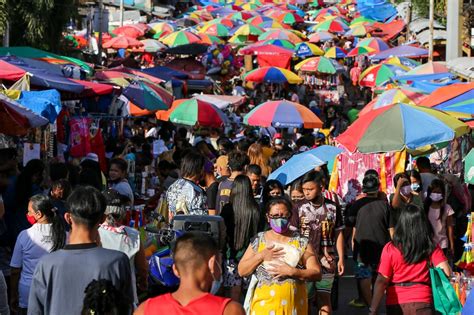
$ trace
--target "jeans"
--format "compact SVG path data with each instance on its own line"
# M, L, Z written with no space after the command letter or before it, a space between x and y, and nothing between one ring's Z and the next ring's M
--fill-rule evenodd
M7 287L3 273L3 272L0 271L0 315L9 315L10 313L9 308L7 291Z

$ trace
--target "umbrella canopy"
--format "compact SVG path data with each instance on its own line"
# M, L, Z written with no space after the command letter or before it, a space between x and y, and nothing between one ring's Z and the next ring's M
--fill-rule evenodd
M288 30L277 29L275 30L269 30L265 32L258 37L258 40L265 40L276 39L287 40L295 44L301 42L302 42L302 40L299 36L292 32Z
M288 49L294 50L295 49L295 45L291 42L287 40L281 39L268 39L270 40L260 41L255 44L261 43L262 44L269 44L281 47Z
M273 20L273 21L262 22L262 23L257 26L264 28L265 29L292 29L290 28L292 27L287 24L281 23Z
M241 36L239 35L248 36L250 35L257 36L264 33L266 31L265 30L257 26L255 26L250 24L246 24L241 26L235 31L234 36Z
M149 24L150 30L153 33L161 33L166 32L171 33L175 31L175 25L174 27L171 23L163 22L158 22L156 23L151 23Z
M365 70L361 75L359 79L359 86L372 87L379 86L389 81L392 77L402 75L406 73L404 69L400 67L395 65L385 64L380 64L369 67Z
M389 47L386 42L381 39L377 37L371 37L362 40L358 42L357 47L363 46L367 46L372 48L375 49L376 52L380 52L389 49Z
M295 84L299 83L304 80L294 73L286 69L281 68L277 67L264 67L258 68L249 72L244 76L244 80L248 81L262 83L260 82L277 83L284 83Z
M14 65L2 60L0 60L0 79L3 80L15 81L23 77L26 73L26 71Z
M401 45L403 46L398 46L388 49L385 50L377 54L372 56L371 59L376 60L383 60L393 56L400 57L413 57L411 58L426 56L428 55L428 50L423 48L416 47L407 45Z
M49 120L41 116L24 107L17 102L0 93L0 133L13 136L24 135L26 134L29 128L34 128L49 124Z
M361 24L358 24L354 26L351 25L349 30L343 35L346 37L364 37L369 33L371 32L372 28Z
M470 184L474 184L474 149L470 149L472 150L465 156L464 161L464 178L466 183ZM474 312L474 303L472 303L471 307Z
M139 51L144 52L149 52L153 53L167 49L168 47L163 44L157 40L153 39L144 39L146 40L141 40L142 44L143 42L143 46L135 50Z
M122 93L125 96L136 105L142 109L151 110L161 110L168 109L170 104L171 104L172 98L166 90L155 87L153 88L149 85L142 81L137 81L139 82L134 82L124 89Z
M247 11L241 11L239 12L233 13L228 15L227 18L233 20L240 20L245 21L255 16L251 13Z
M446 111L452 111L465 113L474 115L474 83L456 83L454 84L438 88L420 103L421 106L430 107Z
M360 46L352 49L347 55L347 57L354 57L356 56L370 54L375 52L377 51L373 48L366 46Z
M145 27L131 24L133 25L125 25L117 28L112 31L112 34L125 36L133 38L141 37L145 35L147 28L146 24Z
M347 52L343 49L339 47L335 46L333 46L326 50L325 54L324 55L325 57L330 58L336 59L337 58L345 58L347 54Z
M335 61L331 59L322 56L318 57L309 58L300 62L295 66L295 70L299 71L310 72L314 72L326 74L334 74L338 71L343 70L342 66Z
M214 36L225 37L229 36L230 31L228 27L222 24L215 23L217 24L208 24L203 27L199 30L199 33L201 33Z
M182 45L195 43L199 43L201 42L201 38L197 35L189 31L183 30L175 32L174 32L160 39L163 43L172 48L175 47Z
M261 15L258 15L251 18L246 21L247 23L256 26L261 26L260 24L264 23L265 22L273 22L275 21L273 18Z
M209 35L207 34L202 33L199 35L200 39L200 44L208 45L217 44L223 44L224 42L223 40L216 36ZM189 45L188 43L187 45Z
M292 56L293 54L293 50L270 44L268 45L251 45L241 49L239 51L240 54L247 55L251 54L256 55L278 55L282 54Z
M359 116L363 115L373 110L390 105L396 103L403 103L413 105L418 105L419 102L426 97L426 95L417 90L406 88L402 88L401 87L390 89L385 91L369 103L360 111Z
M324 31L319 31L315 33L314 33L309 36L309 42L314 43L324 42L330 40L334 39L335 37L334 35L328 32Z
M441 73L445 73L449 72L445 62L427 62L429 63L422 64L407 72L406 74L409 75L430 74Z
M117 49L121 49L134 48L143 46L143 43L133 38L126 36L118 36L104 43L103 46L105 48Z
M295 49L295 55L299 57L304 58L312 56L319 56L324 55L324 51L316 45L308 42L304 42L296 44Z
M417 106L399 103L374 110L360 117L343 133L336 140L344 146L351 152L358 151L364 153L400 151L404 149L415 149L452 140L467 133L471 129L467 125L456 119L440 111Z
M295 155L268 176L268 180L276 180L285 186L289 184L313 169L324 164L328 164L328 169L331 170L336 156L344 150L333 146L324 145L314 149Z
M383 61L383 63L397 65L409 68L410 69L414 68L420 65L420 63L412 59L404 57L391 57Z
M349 27L341 21L337 19L331 19L318 24L312 29L315 31L326 31L337 34L343 34L349 30Z
M322 121L308 108L299 104L285 100L281 100L279 101L268 101L257 106L246 115L245 115L243 120L245 124L253 126L268 127L272 126L278 128L305 128L309 129L314 128L322 128Z
M301 16L294 12L285 12L281 14L277 16L276 15L276 20L281 21L281 22L289 25L293 25L297 23L301 23L305 21L303 19Z
M177 105L175 109L169 114L169 121L177 124L181 124L193 126L196 125L214 127L220 127L228 121L227 116L218 108L212 104L198 99L192 98L193 99L186 100Z

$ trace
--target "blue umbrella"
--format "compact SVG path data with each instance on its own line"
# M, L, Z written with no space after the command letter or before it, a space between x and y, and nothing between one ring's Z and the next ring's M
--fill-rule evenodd
M131 83L128 87L123 90L122 94L125 96L136 105L142 109L151 110L168 110L169 108L167 104L165 99L154 90L146 85L144 82L139 81Z
M291 158L284 164L269 175L268 180L273 179L277 180L284 185L287 185L316 167L328 163L328 169L331 171L336 156L343 151L342 149L327 145L323 145L314 149L296 155Z

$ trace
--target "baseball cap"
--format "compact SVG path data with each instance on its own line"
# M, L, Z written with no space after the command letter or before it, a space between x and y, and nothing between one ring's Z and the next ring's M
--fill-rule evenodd
M99 159L97 154L93 153L89 153L82 159L81 163L82 162L86 160L91 160L97 162L99 162Z
M365 176L363 180L362 191L365 193L369 193L378 191L380 183L378 177L373 175L374 174L370 174L366 176Z

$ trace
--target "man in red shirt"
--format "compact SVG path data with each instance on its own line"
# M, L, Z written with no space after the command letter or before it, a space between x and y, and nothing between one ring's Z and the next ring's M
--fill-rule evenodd
M186 233L177 240L173 253L174 264L173 271L180 279L180 284L177 291L149 299L140 305L134 314L138 315L161 314L171 315L192 314L223 315L244 315L245 313L241 305L229 299L212 295L219 289L222 277L222 263L218 246L213 238L203 233Z

